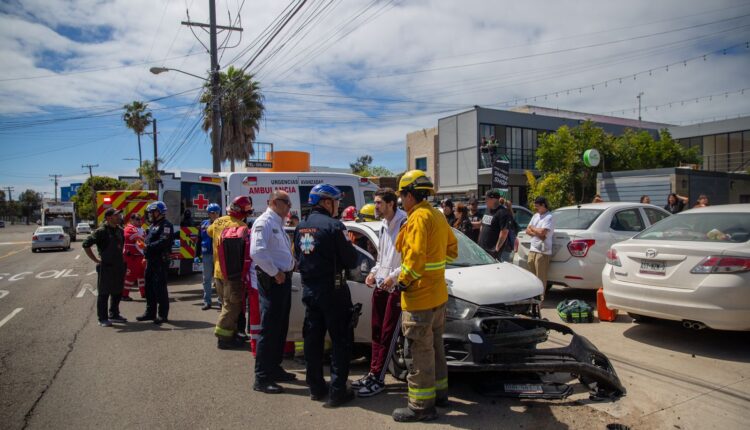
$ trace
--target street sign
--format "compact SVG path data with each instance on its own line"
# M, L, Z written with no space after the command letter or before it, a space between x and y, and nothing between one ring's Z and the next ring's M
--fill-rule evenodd
M246 167L255 168L271 168L273 167L273 163L269 161L252 161L248 160L247 162L246 160Z
M501 159L498 159L494 161L492 169L492 188L504 191L507 191L509 187L510 165L509 161Z

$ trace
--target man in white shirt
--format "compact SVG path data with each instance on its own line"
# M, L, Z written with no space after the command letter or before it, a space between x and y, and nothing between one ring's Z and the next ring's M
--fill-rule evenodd
M548 208L548 200L544 197L540 196L535 199L534 203L536 211L526 229L526 234L531 235L530 250L528 257L528 264L529 270L539 278L546 290L547 280L547 273L550 262L552 251L552 246L554 231L554 225L551 213Z
M374 198L376 215L382 219L377 260L365 281L366 285L373 287L371 324L372 332L372 350L369 374L351 384L361 398L373 396L385 390L385 378L388 361L392 354L396 343L401 311L401 292L395 289L401 268L401 256L394 246L401 227L406 222L407 213L397 207L397 195L391 188L384 188L377 191Z
M285 371L281 366L288 327L291 304L291 278L294 262L290 240L284 230L284 222L291 208L291 202L287 193L280 190L270 193L267 210L253 223L250 252L257 273L261 315L261 328L257 346L254 390L270 394L282 393L284 389L276 383L296 380L296 375Z

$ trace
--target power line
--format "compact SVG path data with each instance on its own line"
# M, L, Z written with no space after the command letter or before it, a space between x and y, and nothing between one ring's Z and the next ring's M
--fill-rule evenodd
M652 109L657 111L661 108L671 108L677 105L684 106L687 104L699 103L701 101L713 101L714 98L727 98L734 95L745 95L746 91L750 95L750 88L743 88L737 90L727 91L696 97L692 97L668 102L655 105L643 106L644 112L648 112L648 109ZM602 114L605 115L614 115L618 113L625 114L626 111L631 111L635 112L635 108L628 108L624 109L618 109L608 112Z

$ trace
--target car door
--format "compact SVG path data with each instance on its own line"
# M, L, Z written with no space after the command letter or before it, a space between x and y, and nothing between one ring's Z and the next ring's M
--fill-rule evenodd
M671 215L670 213L664 210L656 208L644 207L640 209L642 209L645 215L645 219L648 221L649 226L654 224Z
M615 211L612 216L610 224L610 242L603 249L608 250L611 245L628 239L646 228L646 224L638 207L620 209Z

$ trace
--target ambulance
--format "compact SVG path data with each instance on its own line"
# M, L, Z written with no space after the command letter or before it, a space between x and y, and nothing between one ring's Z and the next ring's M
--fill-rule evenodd
M290 213L301 218L307 215L312 208L308 203L309 193L315 185L326 183L333 185L340 189L343 194L343 199L340 205L341 211L349 206L354 206L359 210L363 205L374 202L374 194L378 187L367 178L363 178L353 174L339 173L290 172L286 173L254 172L242 172L238 173L231 173L226 176L227 203L238 196L250 196L253 202L254 218L266 211L268 196L273 190L283 190L289 194L292 205Z

